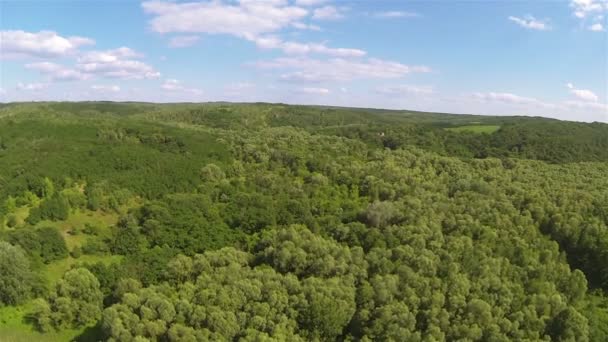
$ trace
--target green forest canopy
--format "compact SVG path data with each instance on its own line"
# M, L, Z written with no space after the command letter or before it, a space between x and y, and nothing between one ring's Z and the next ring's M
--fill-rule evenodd
M268 104L159 104L90 102L9 104L0 108L0 286L0 313L14 311L19 319L0 320L0 340L69 340L160 341L277 340L509 341L513 340L608 341L608 176L608 125L521 117L499 117Z

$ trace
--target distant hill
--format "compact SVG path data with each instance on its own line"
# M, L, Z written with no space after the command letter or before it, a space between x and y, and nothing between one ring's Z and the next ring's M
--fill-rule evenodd
M151 119L163 122L177 122L219 128L243 128L292 126L314 133L361 139L368 143L393 149L405 146L414 146L449 156L482 158L491 157L509 157L541 160L554 163L586 161L608 161L608 124L570 122L538 117L508 116L489 116L375 109L257 103L228 103L222 102L195 104L187 103L179 104L126 103L104 102L51 102L47 103L26 103L6 104L0 108L0 117L16 113L55 115L68 114L80 116L107 115Z

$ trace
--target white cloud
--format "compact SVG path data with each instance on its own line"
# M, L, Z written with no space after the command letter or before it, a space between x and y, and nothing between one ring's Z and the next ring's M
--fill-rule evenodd
M6 94L6 90L4 88L0 87L0 95L5 95Z
M527 16L523 18L521 18L513 16L509 16L508 18L509 20L514 22L520 26L528 29L539 30L550 30L551 28L547 22L545 21L539 20L535 18L532 16Z
M167 90L178 90L182 89L181 82L175 79L167 79L163 84L161 87L162 89Z
M566 85L570 90L571 94L572 94L581 100L586 101L588 101L597 102L599 98L596 94L589 90L583 89L576 89L572 83L567 83Z
M19 83L17 84L17 88L18 90L31 91L39 91L47 88L49 84L41 83L31 83L27 84Z
M94 51L88 52L80 56L77 60L81 63L107 63L116 62L122 59L131 58L138 58L142 55L127 47L121 47L119 48L110 50L102 51Z
M366 55L365 51L357 49L343 48L327 48L324 44L314 43L305 43L289 42L285 42L280 45L280 48L287 54L303 54L314 53L323 54L336 57L361 57Z
M530 105L542 107L554 107L554 105L544 102L534 98L526 97L521 96L510 93L505 93L489 92L485 93L477 92L472 94L472 97L477 100L484 102L499 102L508 104L519 105Z
M193 45L197 43L200 39L200 37L193 35L190 35L186 36L178 36L171 38L168 45L173 48L179 48L188 47Z
M122 47L117 49L102 51L94 51L88 52L79 57L77 62L76 67L82 73L98 75L109 78L132 79L151 79L160 77L160 73L149 65L133 58L141 57L141 55L126 47Z
M256 37L252 39L256 45L260 48L267 49L277 49L282 47L283 41L279 38L275 36L266 36L264 37Z
M373 16L380 18L410 18L417 17L421 16L419 14L414 12L398 11L386 11L382 12L376 12Z
M340 58L334 58L326 60L322 60L302 57L298 58L286 57L265 61L260 61L255 64L258 68L265 69L288 70L279 77L283 81L304 82L347 81L358 79L394 79L403 77L410 73L419 72L430 72L431 68L424 66L410 66L395 62L377 59L357 60L352 60Z
M333 49L318 43L301 43L285 42L277 36L283 30L290 27L302 30L321 31L320 26L305 23L301 20L308 18L310 12L305 8L291 5L285 0L242 0L235 2L218 0L210 2L177 3L162 1L145 1L142 6L146 12L155 16L149 21L153 30L160 33L191 33L224 34L230 35L253 42L260 48L288 50L290 54L296 51L303 51L297 53L321 53L336 56L362 55L362 51L354 49ZM191 45L197 41L196 36L191 35L173 38L168 44L173 47L183 47ZM327 19L337 15L337 10L333 15L325 7L316 9L320 15ZM303 1L308 5L312 5L312 1Z
M322 95L328 95L330 92L330 90L325 88L316 88L304 87L306 88L302 88L298 89L298 92L305 93L305 94Z
M92 51L81 53L77 59L76 64L72 67L46 61L26 64L25 67L32 70L36 70L45 75L52 81L71 81L92 79L98 77L129 79L151 79L160 77L160 73L146 63L138 60L142 55L125 46L117 49L102 51Z
M307 24L300 22L295 22L291 24L294 28L296 28L302 30L321 31L321 27L317 26L318 25Z
M295 3L296 5L301 6L315 6L323 4L329 1L327 0L296 0Z
M161 85L161 89L172 92L190 93L191 94L199 95L203 93L203 91L197 88L189 88L182 85L181 81L174 79L168 79Z
M287 1L273 0L266 1L252 0L241 0L237 3L221 1L180 3L161 1L148 1L141 3L144 11L155 16L151 19L150 24L153 30L160 33L171 33L182 32L216 34L227 34L239 37L252 39L263 34L276 32L306 17L309 11L300 7L287 5Z
M288 27L310 30L321 30L318 26L301 22L311 14L307 9L299 6L311 6L319 4L323 1L311 0L296 1L295 6L284 0L245 0L235 1L217 0L210 2L177 3L164 1L147 1L142 3L143 10L154 16L150 22L152 29L160 33L191 33L226 34L238 37L255 43L259 48L268 49L279 49L289 55L316 54L322 54L334 57L361 57L367 54L363 50L351 48L332 48L323 43L305 43L285 41L276 35ZM314 10L312 18L323 19L336 19L342 16L334 6L325 6ZM170 42L170 46L178 47L187 46L196 41L195 36L183 36L188 38Z
M395 86L386 86L377 88L375 92L386 95L429 95L434 93L433 88L429 86L424 86L402 85L397 85Z
M67 81L84 80L88 79L92 77L92 75L81 72L77 70L71 69L62 65L50 62L38 62L36 63L30 63L25 65L26 68L39 71L42 74L49 76L50 79L54 81Z
M274 36L268 36L257 38L254 41L259 48L268 49L281 49L285 53L291 55L301 55L314 53L327 55L335 57L360 57L365 56L367 52L359 49L345 48L331 48L322 43L301 43L297 42L283 41L279 38Z
M594 24L589 26L588 29L591 31L597 32L601 32L604 31L604 28L602 24L600 23L596 23Z
M119 92L121 88L119 86L115 85L92 85L91 88L93 90L103 92Z
M579 18L584 18L592 14L596 13L600 13L608 10L608 1L604 0L572 0L570 4L574 11L574 15Z
M312 18L314 19L321 20L335 20L342 19L345 15L341 14L337 8L333 6L323 6L325 7L318 8L314 10Z
M81 46L95 44L94 40L87 38L75 36L69 37L63 37L52 31L42 31L35 33L27 32L19 30L10 30L6 31L0 31L0 50L2 58L15 58L28 57L32 58L55 57L63 56L74 53Z
M599 102L576 101L567 101L563 103L565 104L564 105L570 108L589 110L596 110L603 111L605 116L605 120L603 120L608 122L608 104L599 103Z
M572 13L584 23L592 22L586 28L591 31L598 32L604 31L603 21L604 17L604 13L608 12L608 0L572 0L570 3L570 7L575 11Z

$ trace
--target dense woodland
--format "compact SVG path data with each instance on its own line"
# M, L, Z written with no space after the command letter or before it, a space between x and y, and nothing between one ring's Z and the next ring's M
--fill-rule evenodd
M157 104L99 103L25 103L0 106L0 341L473 341L608 341L608 124L577 123L530 117L499 117L267 104Z

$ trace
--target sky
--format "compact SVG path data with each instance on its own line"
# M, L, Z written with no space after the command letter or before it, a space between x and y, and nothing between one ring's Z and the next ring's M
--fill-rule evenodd
M543 116L567 120L608 122L608 0L481 1L459 0L408 1L404 0L220 0L185 1L75 0L10 1L0 0L0 102L27 101L72 101L95 100L167 102L205 102L209 101L272 102L382 108L470 114Z

